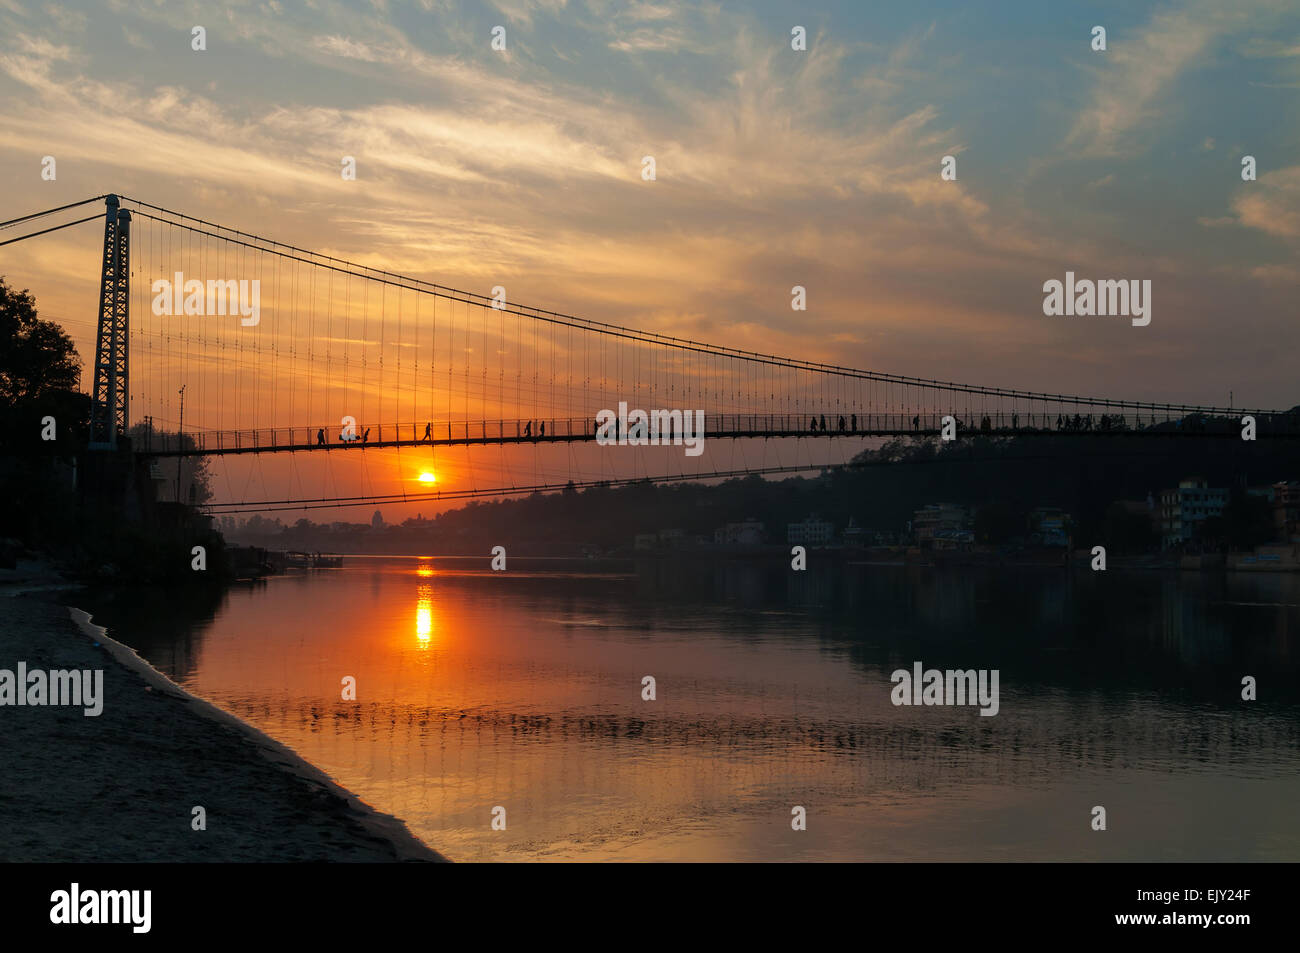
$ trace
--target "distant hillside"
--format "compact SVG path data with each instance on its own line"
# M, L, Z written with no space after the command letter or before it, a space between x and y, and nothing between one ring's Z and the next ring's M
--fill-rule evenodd
M1023 438L965 438L941 447L935 440L896 440L856 458L853 466L810 478L765 479L756 475L719 484L635 485L615 488L603 487L509 500L476 501L432 519L375 528L367 524L316 524L304 519L288 527L256 517L240 530L221 527L237 541L280 548L360 552L459 554L485 553L498 544L517 554L575 555L585 546L603 550L630 549L636 534L676 529L709 537L723 524L751 517L763 521L772 540L784 542L786 525L814 513L842 528L850 521L869 530L903 531L917 508L935 502L959 503L1000 517L984 524L1022 525L1024 515L1037 506L1056 505L1072 513L1077 538L1105 540L1107 510L1115 500L1143 500L1191 475L1203 477L1213 486L1241 489L1300 477L1300 441L1171 438L1167 440L1118 436L1089 435Z

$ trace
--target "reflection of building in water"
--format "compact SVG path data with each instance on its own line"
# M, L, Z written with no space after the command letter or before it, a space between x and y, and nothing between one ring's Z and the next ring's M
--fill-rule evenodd
M1161 634L1162 645L1176 654L1183 662L1192 663L1222 661L1232 646L1223 611L1223 595L1220 579L1209 580L1199 574L1191 576L1181 574L1165 574L1161 579L1162 595L1160 601L1163 616ZM1210 587L1216 589L1215 598L1211 599Z
M921 570L908 581L912 584L905 590L915 620L924 625L946 630L965 626L976 617L977 591L974 577L963 572Z

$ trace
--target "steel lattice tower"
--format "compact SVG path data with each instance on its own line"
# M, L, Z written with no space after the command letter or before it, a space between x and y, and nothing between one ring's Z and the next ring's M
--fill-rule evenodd
M129 210L119 208L118 196L109 194L106 198L106 210L99 307L91 425L89 445L91 449L116 450L119 435L125 435L128 427L128 340L129 318L129 226L131 218Z

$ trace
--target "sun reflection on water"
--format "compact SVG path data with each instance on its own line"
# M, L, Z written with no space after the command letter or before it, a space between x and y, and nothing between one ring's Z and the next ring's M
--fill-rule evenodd
M421 584L417 591L416 630L417 638L422 645L428 645L432 638L433 629L432 600L432 587L427 584Z

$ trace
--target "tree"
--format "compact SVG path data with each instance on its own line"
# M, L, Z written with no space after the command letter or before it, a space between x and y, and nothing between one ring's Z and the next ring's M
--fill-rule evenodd
M1272 541L1277 534L1271 504L1263 497L1235 490L1224 509L1223 514L1228 542L1235 550L1250 550L1261 544Z
M208 469L207 456L181 456L179 471L181 501L202 505L212 499L211 475ZM149 423L142 422L129 427L128 436L136 447L145 447L163 431ZM178 440L174 434L170 439L177 440L177 445L188 450L197 450L197 445L191 434L180 434ZM176 479L177 464L169 458L157 458L172 461L163 466L168 481ZM163 493L162 500L173 500L174 489Z
M1111 550L1125 554L1146 552L1157 548L1159 539L1149 514L1133 511L1121 501L1115 501L1106 509L1102 529L1102 539Z
M71 338L56 324L38 317L34 298L28 290L14 291L0 275L0 400L9 406L47 397L57 392L77 391L81 362Z
M30 544L50 544L75 538L80 528L75 518L74 471L67 461L85 447L90 401L77 391L80 361L70 337L56 324L38 318L34 297L27 291L16 292L0 277L0 494L6 505L0 509L0 537L17 537Z
M976 511L973 523L973 530L976 541L982 544L1004 544L1018 535L1023 522L1007 503L1001 502L994 502L981 507Z
M70 338L57 324L38 318L34 298L28 291L16 292L0 277L0 443L6 453L28 458L51 456L69 457L85 447L89 424L90 400L77 389L81 361ZM47 421L55 422L54 441L44 436Z

